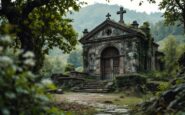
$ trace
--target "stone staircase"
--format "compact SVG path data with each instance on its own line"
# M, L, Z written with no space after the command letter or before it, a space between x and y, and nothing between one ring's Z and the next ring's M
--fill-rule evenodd
M78 89L74 89L73 91L76 92L80 92L95 93L106 93L110 91L110 87L109 89L107 86L108 83L101 81L92 80L90 81L86 81L84 85Z

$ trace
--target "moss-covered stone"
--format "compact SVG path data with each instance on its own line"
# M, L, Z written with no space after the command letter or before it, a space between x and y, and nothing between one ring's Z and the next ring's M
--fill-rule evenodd
M116 83L118 87L132 86L141 85L145 85L146 83L146 79L143 75L137 74L126 74L128 75L120 76L116 77Z

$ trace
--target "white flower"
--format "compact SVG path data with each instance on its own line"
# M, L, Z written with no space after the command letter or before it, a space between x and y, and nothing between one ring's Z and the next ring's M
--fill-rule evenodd
M2 38L1 36L1 41L4 43L10 43L11 41L11 40L10 36L3 36Z
M34 66L35 65L35 61L32 59L26 59L24 62L25 65L30 66Z
M49 79L44 79L40 82L44 85L47 85L52 84L52 81Z
M6 66L4 64L8 65L13 64L13 60L7 56L1 56L0 59L0 64Z
M19 55L23 53L24 52L23 49L16 49L15 55Z
M31 51L27 51L23 56L25 58L33 58L34 56L34 55Z
M30 71L26 74L29 76L33 78L34 77L36 76L31 72Z
M4 51L3 50L3 47L0 46L0 52Z

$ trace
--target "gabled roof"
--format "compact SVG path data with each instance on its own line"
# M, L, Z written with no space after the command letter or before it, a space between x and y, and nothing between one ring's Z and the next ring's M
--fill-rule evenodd
M98 32L103 28L108 25L119 29L129 33L131 33L135 35L138 35L136 34L140 35L145 36L145 33L144 33L138 29L131 28L127 26L124 24L119 23L109 19L106 20L95 28L80 39L80 42L82 42L86 41Z

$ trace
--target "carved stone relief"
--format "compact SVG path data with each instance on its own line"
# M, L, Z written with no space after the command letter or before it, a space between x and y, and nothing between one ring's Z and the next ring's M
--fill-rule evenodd
M90 40L97 39L99 39L111 36L127 35L128 33L121 30L113 27L108 26L106 27L102 30L94 35Z

